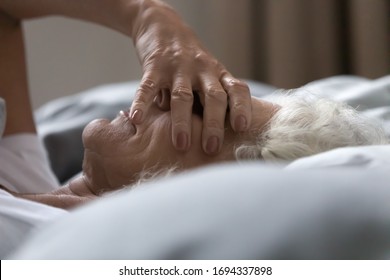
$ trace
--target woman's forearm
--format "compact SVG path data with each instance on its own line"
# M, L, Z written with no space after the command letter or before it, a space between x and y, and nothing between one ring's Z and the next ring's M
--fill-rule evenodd
M12 191L1 185L0 184L0 189L6 191L16 197L25 199L59 208L66 209L70 209L75 207L80 206L86 203L94 200L98 198L99 196L92 192L91 188L87 185L83 175L71 181L67 184L51 192L47 193L40 193L36 194L32 193L19 193Z
M72 193L67 189L60 189L62 190L55 193L37 194L12 194L16 197L25 199L36 202L63 209L71 209L82 205L92 200L92 197L84 197L76 195Z
M148 8L157 7L167 7L164 3L158 0L0 0L0 9L17 19L29 19L50 16L62 16L93 22L107 27L132 37L134 27L139 19Z
M4 136L24 132L35 133L35 126L32 113L28 91L27 75L26 70L25 54L21 24L0 10L0 96L6 101L7 115Z

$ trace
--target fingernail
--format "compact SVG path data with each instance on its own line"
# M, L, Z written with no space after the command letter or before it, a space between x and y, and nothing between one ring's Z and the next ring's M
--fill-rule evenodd
M247 122L245 117L241 115L239 116L235 119L234 126L236 132L242 132L246 130L247 126Z
M176 145L177 149L181 150L183 151L187 149L188 141L188 137L186 133L184 132L180 132L177 136L176 141Z
M142 119L142 111L138 110L135 110L132 115L131 117L132 121L136 123L140 123Z
M209 138L206 145L206 152L210 154L216 154L219 148L219 139L215 136L213 136Z

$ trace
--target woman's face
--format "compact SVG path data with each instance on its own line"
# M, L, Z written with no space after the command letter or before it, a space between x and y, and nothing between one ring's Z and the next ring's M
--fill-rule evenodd
M233 149L235 144L246 135L235 135L227 121L226 123L224 143L221 152L215 156L206 155L202 150L201 143L202 118L194 113L192 117L192 124L191 147L188 151L184 152L174 149L171 138L171 118L170 111L162 111L154 104L145 121L140 125L133 125L128 116L127 112L122 112L112 121L104 119L94 120L85 127L83 134L83 141L85 150L83 168L84 173L91 186L99 188L115 189L134 182L143 170L157 170L177 166L181 169L187 169L212 163L234 160ZM253 110L252 129L260 130L270 118L275 110L273 104L253 98L252 103Z

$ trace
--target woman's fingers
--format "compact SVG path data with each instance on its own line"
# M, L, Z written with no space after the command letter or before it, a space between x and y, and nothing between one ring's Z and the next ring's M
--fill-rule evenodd
M243 132L247 130L250 126L251 122L252 111L251 102L251 97L249 88L245 82L236 79L229 74L226 74L222 77L221 82L224 89L227 93L229 97L230 123L232 127L235 132Z
M203 107L203 116L202 147L205 153L212 155L217 154L221 149L224 140L225 122L226 111L229 105L230 111L230 122L231 126L235 132L244 132L250 127L251 121L251 98L248 86L243 82L226 73L218 80L217 75L208 73L199 78L200 97ZM170 90L159 86L158 80L151 75L145 75L137 91L135 99L132 105L130 115L134 123L138 124L142 123L149 110L150 106L154 101L160 109L166 111L171 109L172 129L172 141L174 146L177 150L186 151L191 147L192 109L194 97L193 92L194 85L191 81L191 75L176 75Z
M194 99L193 94L191 82L187 77L185 78L181 76L175 78L172 88L171 92L170 103L172 123L172 137L173 143L176 149L182 151L188 150L191 145L192 112L193 100Z
M130 111L131 120L136 124L142 123L145 117L148 113L150 107L153 101L157 94L160 90L157 79L151 75L145 73L136 93L135 98L132 104Z
M227 106L227 95L224 89L216 77L210 76L208 77L203 77L201 86L202 90L201 94L203 95L201 98L204 107L203 110L203 119L202 142L203 149L208 155L216 155L220 150L224 139L225 121Z
M172 130L172 143L177 150L184 151L188 150L191 145L192 114L194 97L193 90L198 90L203 109L202 148L208 155L216 155L221 149L224 138L226 109L230 106L230 122L235 132L242 132L250 128L251 118L251 100L248 87L243 83L231 76L217 59L202 47L194 32L183 23L179 16L166 6L162 6L161 9L148 9L148 16L144 18L146 24L136 25L133 39L145 74L133 103L130 114L135 123L141 123L145 118L153 101L162 110L171 110Z

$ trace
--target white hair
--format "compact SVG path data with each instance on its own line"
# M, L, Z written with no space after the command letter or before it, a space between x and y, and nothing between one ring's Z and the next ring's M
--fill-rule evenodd
M266 161L291 161L303 157L312 155L340 147L353 146L385 144L389 143L383 130L378 124L359 113L354 109L346 104L319 97L309 93L298 90L294 90L279 94L275 94L270 101L281 106L268 123L263 131L257 133L251 142L246 142L235 148L235 156L237 160L250 159L255 160L262 159Z

